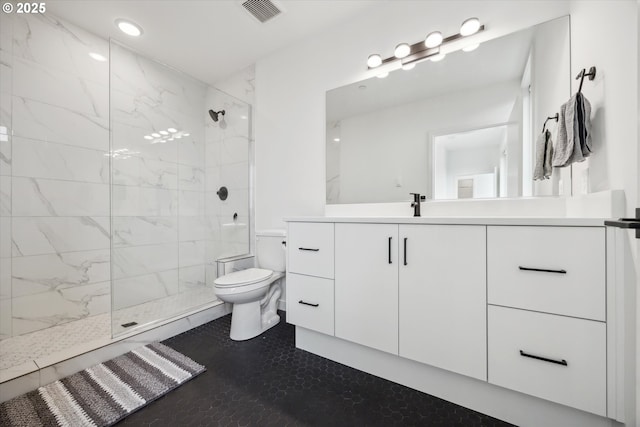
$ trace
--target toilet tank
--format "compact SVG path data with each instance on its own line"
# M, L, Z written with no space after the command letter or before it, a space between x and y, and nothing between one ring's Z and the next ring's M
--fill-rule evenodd
M286 231L281 229L256 231L256 254L258 267L272 270L278 272L284 272L286 269L286 246L282 244L286 239Z

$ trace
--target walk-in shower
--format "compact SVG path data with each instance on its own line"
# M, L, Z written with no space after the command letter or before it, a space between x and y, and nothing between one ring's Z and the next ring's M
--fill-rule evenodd
M219 303L213 290L216 259L249 253L249 105L218 90L114 42L110 42L73 25L47 16L3 14L1 20L3 43L2 101L0 126L0 182L0 372L3 381L38 369L59 355L66 358L125 333L135 332ZM16 75L28 75L39 82L37 90L24 79L15 79ZM208 113L211 105L219 108L217 124ZM229 189L225 201L216 194L223 185ZM109 61L96 61L88 52L95 52ZM13 51L6 46L26 46Z

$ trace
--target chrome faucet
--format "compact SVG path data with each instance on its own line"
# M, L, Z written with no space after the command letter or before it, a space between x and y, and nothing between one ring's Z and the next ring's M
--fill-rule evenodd
M414 217L420 217L421 215L420 209L421 205L421 201L422 201L426 200L426 196L422 195L422 196L418 193L409 193L414 196L414 201L411 203L411 207L415 208L414 209Z

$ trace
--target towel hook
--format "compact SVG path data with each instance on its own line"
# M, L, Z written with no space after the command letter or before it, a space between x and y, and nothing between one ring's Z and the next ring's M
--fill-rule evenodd
M580 73L576 76L576 80L580 79L580 83L578 91L580 94L584 79L584 78L588 76L590 81L593 81L596 75L596 66L591 66L588 73L587 74L586 69L582 69Z
M557 113L553 116L547 117L548 118L544 121L542 133L544 133L546 128L546 123L550 120L555 120L557 123L559 120L559 113Z

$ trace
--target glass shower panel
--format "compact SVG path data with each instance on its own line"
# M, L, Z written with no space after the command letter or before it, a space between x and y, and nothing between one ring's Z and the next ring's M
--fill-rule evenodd
M222 93L186 75L141 55L113 41L111 46L110 95L111 148L110 152L112 241L111 253L112 311L112 334L116 335L179 315L199 307L217 302L213 287L215 259L222 253L248 250L248 232L241 238L239 233L227 238L222 231L223 205L239 214L233 224L248 224L248 178L228 185L230 191L226 206L210 200L217 195L210 184L217 186L224 175L223 146L227 140L227 132L245 136L248 148L249 117L246 103L247 121L224 114L222 121L214 122L207 111L213 108L218 111L228 103L230 112L236 108ZM244 153L238 152L234 163L233 176L248 175L248 149ZM236 189L245 191L247 197L242 197ZM214 106L210 102L218 102L222 107Z
M250 192L249 177L250 163L250 130L251 112L250 105L214 88L210 88L207 95L207 104L214 112L218 112L219 121L207 120L206 129L206 210L207 218L213 222L213 239L207 243L207 259L220 259L249 254Z

